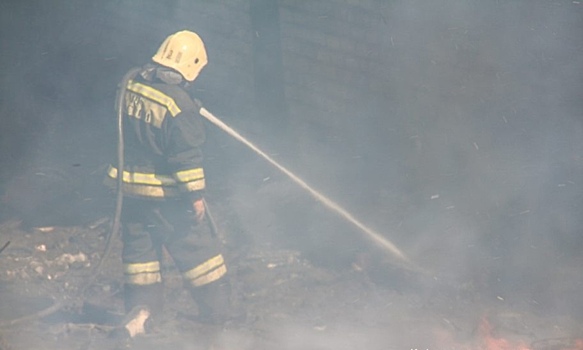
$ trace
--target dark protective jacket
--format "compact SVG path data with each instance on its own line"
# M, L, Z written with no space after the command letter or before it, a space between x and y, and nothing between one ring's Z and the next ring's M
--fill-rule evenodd
M127 84L122 102L124 138L124 156L123 193L127 196L150 199L162 199L170 197L187 196L193 201L201 198L205 185L201 146L205 139L204 129L197 105L182 86L180 79L163 79L163 75L155 73L164 69L151 66L146 68ZM113 188L117 185L117 163L113 163L107 171L106 184Z

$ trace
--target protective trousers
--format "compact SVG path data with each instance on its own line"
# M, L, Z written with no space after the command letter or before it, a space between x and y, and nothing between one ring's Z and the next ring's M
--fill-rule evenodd
M122 215L123 230L122 235L123 247L122 256L124 272L124 298L126 313L139 305L147 306L154 318L162 312L163 291L160 264L163 248L167 250L184 279L184 285L189 289L199 308L199 316L202 321L221 322L229 318L230 300L230 286L225 275L227 270L217 237L214 236L206 219L200 223L195 219L191 202L181 199L169 199L160 202L129 198L125 198Z

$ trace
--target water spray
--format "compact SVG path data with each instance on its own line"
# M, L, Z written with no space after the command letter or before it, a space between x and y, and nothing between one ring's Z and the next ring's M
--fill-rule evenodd
M406 255L394 244L389 240L365 225L346 210L338 204L310 186L303 180L286 168L281 165L260 149L233 129L227 125L203 107L199 110L201 115L215 125L248 147L282 172L302 188L311 194L315 198L327 207L338 214L341 217L355 226L378 246L398 259L406 267L410 269L418 270Z

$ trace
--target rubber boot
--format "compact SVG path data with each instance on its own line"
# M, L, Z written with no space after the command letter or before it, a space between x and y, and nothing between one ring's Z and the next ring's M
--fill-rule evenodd
M126 330L131 339L137 335L151 332L154 327L154 322L162 316L163 304L163 287L162 283L156 283L151 285L136 285L126 284L124 287L124 304L126 312L126 316L123 321L120 327Z
M200 322L217 325L223 325L232 319L231 286L229 279L225 277L203 286L193 288L189 289L192 296L198 307L198 318Z
M139 305L146 305L150 310L153 317L157 317L161 315L163 308L163 286L161 282L149 285L140 285L124 284L124 304L126 312L128 312Z

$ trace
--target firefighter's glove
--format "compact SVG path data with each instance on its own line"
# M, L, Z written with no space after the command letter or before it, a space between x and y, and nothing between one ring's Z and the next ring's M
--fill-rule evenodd
M204 220L205 216L206 215L204 202L202 198L193 202L193 208L196 220L200 223Z
M202 102L198 99L195 98L194 101L195 106L197 111L200 111L203 107Z

